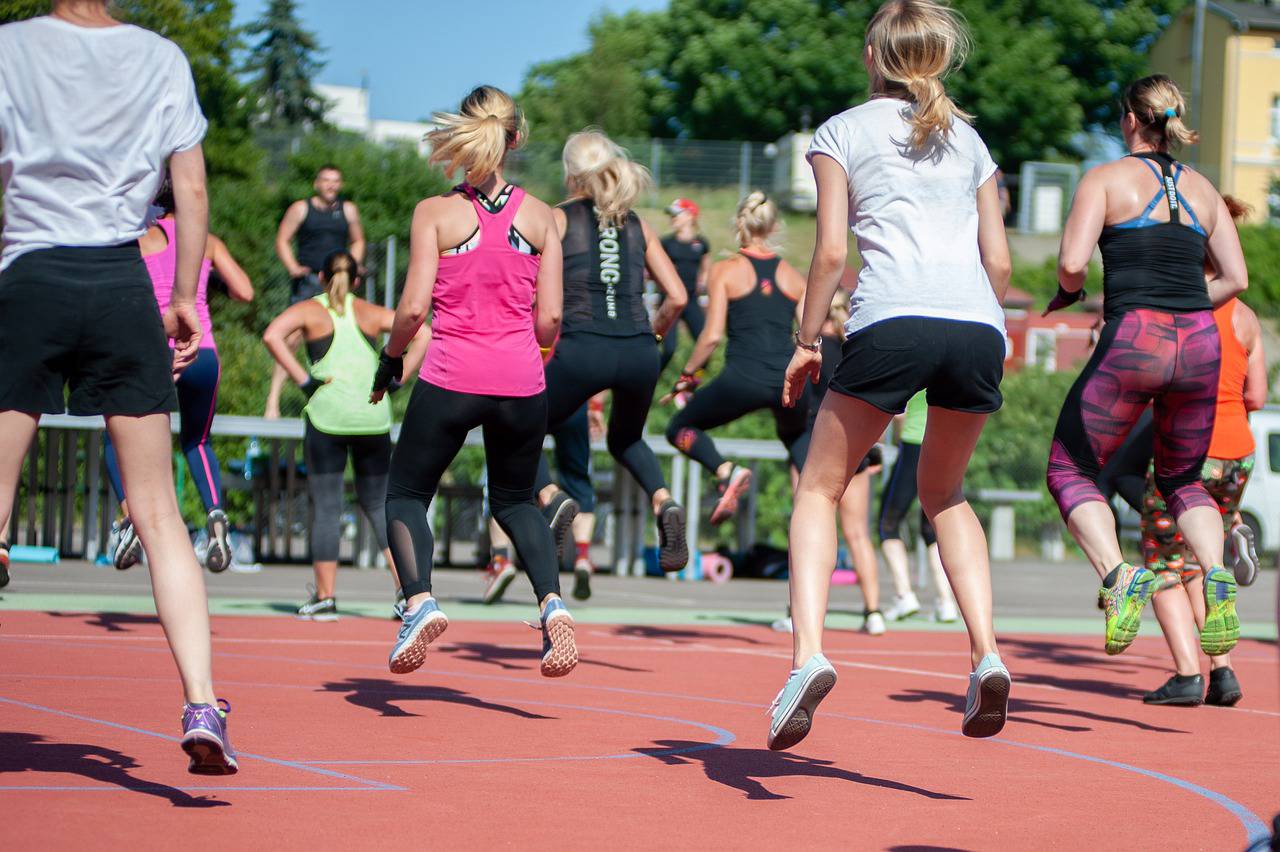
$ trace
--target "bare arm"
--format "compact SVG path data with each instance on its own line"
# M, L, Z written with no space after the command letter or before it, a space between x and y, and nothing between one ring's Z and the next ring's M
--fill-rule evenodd
M195 303L200 268L208 240L208 200L204 159L201 146L197 145L187 150L173 153L168 164L175 198L176 243L176 263L174 287L169 307L164 318L166 333L175 341L173 369L176 375L196 358L201 334Z
M249 277L235 260L222 240L210 234L209 239L209 256L214 268L225 283L230 297L238 301L249 302L254 298L254 288Z
M348 249L356 261L358 265L363 266L366 254L366 240L363 226L357 206L354 202L344 201L344 215L347 220L349 229L349 244Z
M977 191L977 205L979 218L978 241L981 261L999 303L1003 305L1011 277L1011 260L1003 221L1002 204L996 179L993 175Z
M1248 352L1247 369L1244 388L1244 403L1247 411L1254 411L1260 409L1266 404L1269 394L1267 367L1260 324L1254 312L1242 303L1237 303L1233 319L1235 333Z
M404 367L399 380L401 384L407 384L418 372L424 359L430 339L430 327L424 324L410 341L404 354ZM393 330L396 311L361 300L357 303L362 309L373 313L380 334L388 334Z
M290 307L274 319L263 333L262 340L275 360L282 366L296 384L303 385L310 379L310 374L297 359L292 348L286 342L289 337L305 329L305 315L312 305L308 302L301 302Z
M308 201L302 200L290 205L280 223L275 240L275 252L291 278L298 278L313 271L299 264L294 253L292 243L297 231L306 217Z
M653 327L655 334L666 335L675 324L688 302L687 292L679 276L657 237L646 223L641 219L642 232L645 240L645 263L650 276L660 287L664 294L664 300L653 319Z
M1087 174L1077 189L1064 230L1059 251L1058 276L1060 287L1067 292L1075 293L1081 290L1087 276L1089 264L1105 223L1106 209L1106 194L1105 185L1099 171L1095 169Z
M553 346L560 332L563 308L563 253L558 221L553 212L548 210L545 217L540 264L536 282L535 301L535 333L539 346L545 349Z
M731 273L731 264L727 262L713 266L708 285L708 303L703 331L698 338L682 373L691 375L704 368L718 347L723 337L727 321L728 291L728 280Z
M1244 292L1248 286L1248 273L1236 227L1224 200L1219 196L1214 228L1208 239L1208 254L1216 274L1212 280L1207 281L1208 294L1212 303L1215 307Z
M429 311L438 267L438 238L428 199L419 203L415 209L410 234L410 256L405 285L393 321L390 338L384 349L390 357L400 357L423 324Z

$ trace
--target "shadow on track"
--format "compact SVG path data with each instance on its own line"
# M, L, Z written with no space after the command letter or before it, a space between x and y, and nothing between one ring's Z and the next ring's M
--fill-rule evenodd
M542 657L540 649L529 647L513 647L481 642L464 642L454 643L442 642L439 646L441 650L462 661L483 663L496 666L504 670L527 670L537 667ZM638 668L592 659L579 658L579 666L595 666L633 673L649 673L650 669Z
M131 627L143 625L154 626L160 626L159 616L142 614L110 612L105 612L89 614L83 613L49 612L48 615L59 618L69 618L77 620L90 627L97 627L109 632L131 632Z
M136 778L126 771L140 766L135 759L118 751L89 744L50 742L42 735L20 732L0 731L0 774L32 772L70 774L116 786L122 789L169 800L175 807L190 808L224 807L231 803L204 796L193 796L180 789ZM3 794L11 805L16 803L13 790Z
M676 740L656 740L653 747L637 748L632 751L650 756L672 766L700 763L707 778L716 783L743 791L749 800L784 800L792 797L772 792L764 786L762 779L800 777L821 778L883 788L937 800L954 800L969 801L966 797L937 792L895 781L866 775L837 767L830 761L808 758L784 752L744 748L706 748L704 743Z
M526 719L549 719L554 718L502 704L487 701L452 688L406 684L385 679L371 678L349 678L342 681L325 683L320 689L327 692L346 693L345 700L353 705L378 712L385 717L410 717L419 715L405 710L398 705L403 702L426 701L449 703L502 713Z
M722 639L754 645L769 644L747 635L736 633L717 632L700 629L684 629L651 625L620 625L612 631L614 635L625 638L657 640L665 640L673 643L680 644Z
M1113 673L1135 673L1139 670L1163 671L1168 667L1164 664L1138 660L1132 657L1106 657L1101 650L1083 649L1076 645L1045 639L1033 639L1013 637L1000 637L1001 648L1012 648L1010 656L1020 659L1037 661L1079 668L1089 668Z
M1009 722L1033 725L1073 733L1092 731L1090 727L1082 725L1060 724L1013 714L1043 714L1095 722L1129 726L1142 730L1162 733L1185 734L1185 731L1154 725L1134 719L1097 713L1055 702L1012 698L1009 703ZM891 700L908 703L931 701L944 705L953 713L963 714L965 699L964 695L921 689L911 689L889 696ZM1013 684L1016 691L1018 681Z

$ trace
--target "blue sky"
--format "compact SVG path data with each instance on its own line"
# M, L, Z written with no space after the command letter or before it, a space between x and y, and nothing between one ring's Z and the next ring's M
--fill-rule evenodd
M304 25L317 35L327 52L317 82L342 85L358 85L366 72L372 89L371 114L378 119L420 120L439 108L455 108L463 95L476 84L488 83L511 90L517 88L529 65L586 48L586 28L593 17L605 11L648 10L664 8L669 0L476 0L446 3L436 0L299 0L298 9ZM246 23L260 17L268 0L237 0L236 23Z

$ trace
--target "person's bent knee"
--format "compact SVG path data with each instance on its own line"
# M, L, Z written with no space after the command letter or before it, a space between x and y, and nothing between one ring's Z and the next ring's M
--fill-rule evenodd
M919 491L918 497L922 510L930 521L942 512L950 508L967 503L962 488L952 489L935 489L927 486Z

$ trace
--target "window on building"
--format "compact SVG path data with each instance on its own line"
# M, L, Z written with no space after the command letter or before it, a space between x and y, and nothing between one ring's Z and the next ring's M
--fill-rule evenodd
M1271 112L1270 133L1272 140L1280 140L1280 94L1273 97Z
M1035 328L1028 331L1025 363L1029 366L1037 366L1049 372L1055 371L1057 367L1057 335L1055 329Z
M1269 466L1272 472L1280 473L1280 433L1268 433L1268 444Z

